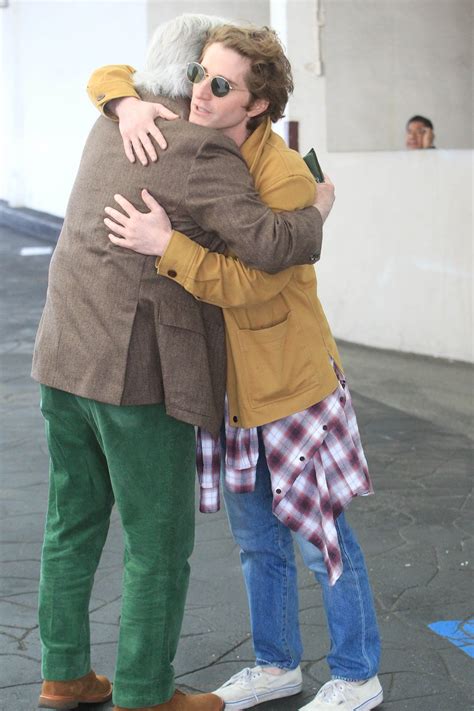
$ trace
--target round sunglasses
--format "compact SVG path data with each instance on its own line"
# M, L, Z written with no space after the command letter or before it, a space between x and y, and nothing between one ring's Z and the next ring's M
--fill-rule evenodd
M213 95L219 98L222 98L229 94L230 90L239 91L248 91L245 89L238 89L232 86L231 85L228 80L221 76L215 76L211 78L210 87ZM199 62L190 62L187 66L187 77L190 82L194 84L197 84L210 76Z

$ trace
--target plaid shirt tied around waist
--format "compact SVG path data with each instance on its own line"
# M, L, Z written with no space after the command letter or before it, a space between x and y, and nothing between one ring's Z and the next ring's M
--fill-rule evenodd
M272 512L282 523L314 544L322 553L332 586L342 573L342 561L335 520L354 496L373 494L372 487L349 390L342 374L334 364L339 383L337 389L322 401L305 410L261 426L261 430L271 481L273 496ZM259 449L257 428L247 429L231 427L228 421L228 413L226 408L225 486L232 492L245 493L254 492ZM214 437L200 428L197 437L197 469L201 489L200 510L206 514L220 509L219 485L222 450L220 437Z

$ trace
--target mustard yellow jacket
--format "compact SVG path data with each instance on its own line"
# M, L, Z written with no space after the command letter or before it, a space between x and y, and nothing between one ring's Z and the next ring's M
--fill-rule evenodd
M247 267L235 257L210 252L177 231L173 231L171 240L163 256L157 260L157 273L176 281L196 298L222 307L225 320L227 344L227 390L230 420L233 425L247 428L264 424L302 410L320 401L336 388L337 382L329 356L342 368L336 345L318 297L316 274L313 266L297 266L272 275ZM313 205L317 185L306 165L297 152L290 150L282 139L271 130L271 124L268 119L252 133L240 149L262 199L272 210L293 210ZM102 68L94 73L88 87L89 95L95 105L102 110L108 100L122 96L136 95L130 79L132 68L123 65Z

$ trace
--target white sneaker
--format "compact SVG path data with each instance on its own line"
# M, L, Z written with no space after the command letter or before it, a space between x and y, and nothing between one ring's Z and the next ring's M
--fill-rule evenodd
M300 692L302 687L302 676L300 667L277 675L266 672L264 667L258 666L251 668L246 668L233 676L213 693L217 695L225 701L225 709L241 710L253 707L263 702L294 695Z
M383 691L377 676L376 675L362 684L350 682L338 679L331 680L322 686L315 698L309 703L298 710L300 711L368 711L375 708L381 704L383 700Z

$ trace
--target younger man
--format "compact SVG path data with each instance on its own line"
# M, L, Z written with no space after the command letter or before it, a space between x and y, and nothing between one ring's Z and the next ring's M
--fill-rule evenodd
M216 691L231 709L246 709L265 701L298 693L301 688L301 642L299 633L296 576L291 530L295 532L305 562L321 584L331 638L330 666L334 680L323 686L315 699L306 707L310 711L351 711L374 708L382 702L382 690L376 674L379 661L379 641L371 592L362 552L341 511L354 495L372 493L348 390L342 374L338 352L316 293L316 281L313 267L296 267L274 276L254 271L233 258L207 252L180 233L173 231L156 200L145 197L150 213L140 213L121 196L117 199L126 214L107 207L110 238L115 245L162 257L157 270L201 300L222 306L226 325L228 365L227 391L225 499L232 531L241 548L243 571L248 593L257 666L238 673ZM312 203L315 187L300 157L271 132L270 121L280 118L287 100L283 88L291 86L290 67L275 36L269 29L229 27L215 29L205 47L199 65L188 68L193 85L190 122L219 129L239 145L260 194L273 209L296 209ZM218 471L219 443L201 431L198 450L198 467L201 471L202 508L209 511L218 507ZM133 86L116 82L113 96L133 94ZM248 107L264 100L265 108L256 116L248 117ZM131 110L138 104L133 100L117 107L121 118ZM107 75L123 72L124 68L108 69Z

